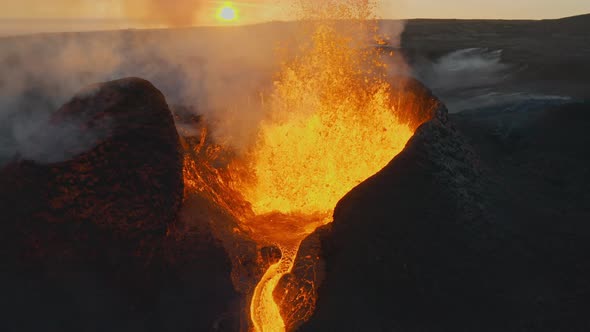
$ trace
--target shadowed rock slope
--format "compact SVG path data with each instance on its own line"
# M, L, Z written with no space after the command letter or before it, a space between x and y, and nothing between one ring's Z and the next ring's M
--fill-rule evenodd
M7 331L162 331L209 330L213 327L223 328L230 318L226 317L229 303L235 295L230 277L231 265L226 253L205 227L183 223L177 218L183 199L183 156L173 118L163 95L150 83L141 79L129 78L88 87L51 116L56 125L73 117L82 120L79 130L97 131L95 146L60 163L44 164L26 160L16 160L0 171L0 210L2 214L2 258L4 262L0 277L2 295L0 326Z
M315 314L301 331L584 331L590 327L587 310L590 270L587 239L590 234L588 206L588 175L587 132L589 121L587 103L570 105L533 114L513 112L459 114L448 120L445 108L440 108L436 118L421 126L402 152L383 170L347 194L338 204L330 231L321 231L321 257L326 267ZM510 123L508 127L499 128L498 123Z

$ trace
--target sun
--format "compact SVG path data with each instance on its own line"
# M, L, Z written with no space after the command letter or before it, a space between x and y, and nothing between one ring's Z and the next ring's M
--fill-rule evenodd
M217 19L222 22L233 22L237 20L238 18L238 12L233 3L231 2L224 2L222 6L218 9L217 14Z

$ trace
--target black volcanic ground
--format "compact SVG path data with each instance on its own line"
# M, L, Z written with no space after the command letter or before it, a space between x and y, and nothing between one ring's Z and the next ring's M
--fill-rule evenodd
M325 268L316 313L301 331L588 331L590 327L590 161L590 31L590 15L558 20L536 21L492 21L410 20L402 37L401 50L414 75L423 80L447 105L417 131L405 150L379 173L347 194L338 204L332 224L309 238L310 245L318 247ZM0 256L5 263L0 271L0 330L12 331L234 331L245 328L241 310L245 304L228 274L232 264L210 225L198 223L209 213L224 215L214 207L198 202L184 208L200 218L174 216L180 208L181 181L178 137L159 88L170 105L180 102L186 88L185 64L203 65L203 58L165 57L166 53L130 55L108 73L99 72L103 66L68 72L49 67L51 56L75 39L95 51L112 40L122 40L125 52L163 42L175 33L186 38L203 35L200 29L175 31L69 34L0 39L0 103L0 162L9 167L0 168L0 220L4 223ZM56 110L84 85L117 76L140 76L154 83L134 79L114 82L97 91L86 89L56 114L61 115L78 110L91 125L110 129L89 152L70 160L32 162L23 160L40 155L29 142L13 135L11 123L22 124L13 109L35 115L37 109ZM214 67L239 53L240 45L234 45L235 36L257 36L257 45L267 53L275 31L289 32L288 24L277 23L254 26L226 34L213 29L203 36L219 41L227 58L210 60ZM251 279L262 272L251 259L239 266ZM15 80L25 83L22 98L10 99ZM242 247L245 257L253 257L253 243L234 241ZM259 64L259 59L252 55L240 57L241 65ZM29 54L47 56L34 63L23 60ZM85 56L97 61L109 58L101 52ZM151 114L140 122L132 121L140 112ZM232 87L230 75L218 81ZM42 144L48 137L40 135L34 143ZM102 122L107 114L115 114L111 122ZM47 92L66 95L54 99ZM246 77L243 86L253 82Z
M590 45L587 41L590 34L590 14L557 20L527 21L494 20L413 20L409 21L403 34L402 45L405 54L409 55L411 64L415 64L422 58L433 60L455 50L470 48L487 48L493 50L502 50L502 61L516 66L518 71L513 79L503 85L502 89L514 89L554 95L565 95L577 98L590 98L589 80L590 74Z

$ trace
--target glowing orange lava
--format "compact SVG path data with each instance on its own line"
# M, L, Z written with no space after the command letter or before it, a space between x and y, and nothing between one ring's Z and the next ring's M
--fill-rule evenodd
M209 162L217 159L222 152L220 147L206 146L206 129L194 145L194 161L187 159L185 163L185 186L188 191L197 192L230 213L259 246L275 245L281 249L282 258L268 269L257 285L252 295L249 312L254 332L279 332L287 330L281 313L282 309L275 301L273 293L282 276L291 272L301 242L318 227L331 221L333 210L339 200L353 188L383 168L400 152L413 134L413 128L399 119L405 110L398 109L401 98L392 99L395 92L389 83L381 52L375 47L366 47L367 40L359 37L371 36L376 32L370 21L373 1L349 0L337 6L337 0L310 1L304 2L313 9L310 21L311 38L299 55L285 64L280 71L272 94L266 97L263 107L267 116L260 126L256 142L245 157L231 160L225 169L210 167ZM324 9L347 21L345 25L315 11L319 3L327 4ZM314 294L309 294L313 301L306 303L305 317L296 318L307 320L315 308L306 308L315 304Z
M320 225L330 222L333 209L338 201L353 188L377 172L401 151L413 133L409 127L398 120L391 98L391 86L387 83L378 51L362 49L355 46L351 37L342 34L331 24L319 24L313 35L311 45L302 55L284 67L268 104L268 117L261 125L257 142L249 157L249 168L253 174L252 179L236 182L235 187L251 205L257 217L246 222L256 235L265 242L277 245L283 252L283 259L269 268L255 289L251 304L250 312L255 332L285 331L285 324L273 296L273 291L283 275L290 272L301 241ZM276 217L281 214L286 217L296 214L301 225L295 229L289 224L281 223Z

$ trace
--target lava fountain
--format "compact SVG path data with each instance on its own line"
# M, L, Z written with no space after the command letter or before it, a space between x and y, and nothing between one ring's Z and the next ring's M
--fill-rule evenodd
M257 332L277 332L290 330L281 315L289 304L275 302L275 289L284 275L291 272L301 242L318 227L331 222L333 210L340 199L353 188L386 166L403 148L413 134L414 126L409 125L400 95L390 84L386 64L378 47L367 47L367 36L371 36L370 44L379 43L375 36L376 24L372 17L374 2L365 0L325 0L319 6L317 1L301 2L305 13L310 13L304 23L309 36L297 56L286 61L279 72L272 93L265 97L261 105L266 115L259 127L257 140L244 156L232 158L222 170L207 166L208 161L218 158L221 149L214 147L205 148L206 131L202 136L194 151L205 155L203 164L185 161L185 186L191 190L204 194L239 220L240 226L259 246L276 246L283 252L280 260L269 267L254 289L250 303L249 314L253 330ZM297 316L297 324L309 319L315 308L315 294L304 294L308 300L303 316Z
M376 49L359 47L351 31L365 30L369 26L365 20L347 23L347 33L343 33L333 21L315 22L310 42L299 56L284 65L278 77L273 93L264 106L268 115L261 125L256 143L247 157L247 168L251 176L239 179L233 185L251 205L256 217L245 221L257 242L279 246L283 257L268 269L256 287L251 301L250 314L255 332L286 331L280 309L274 300L273 292L282 276L291 271L301 241L319 226L331 222L331 216L337 201L353 188L380 170L401 151L413 133L409 126L401 122L397 116L398 110L392 106L392 89L387 80L380 52Z

